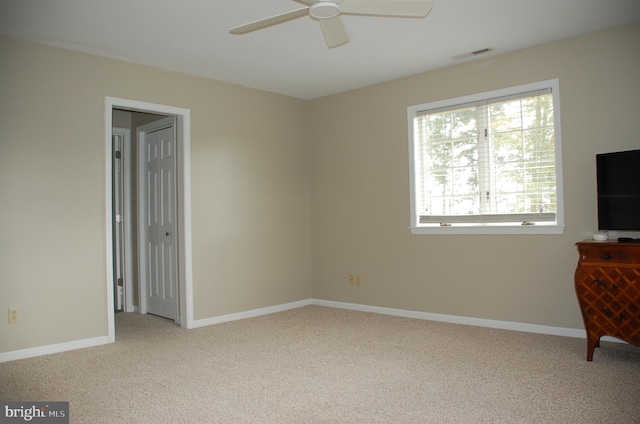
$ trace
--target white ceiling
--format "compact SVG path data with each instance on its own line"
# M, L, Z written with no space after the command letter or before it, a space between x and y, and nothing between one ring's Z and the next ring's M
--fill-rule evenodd
M305 17L244 35L229 35L229 28L305 6L289 0L0 0L0 33L58 47L220 80L304 99L311 99L459 63L451 57L490 47L498 54L628 23L640 21L640 0L433 0L433 9L426 19L346 16L342 19L350 40L348 44L331 49L327 48L318 22Z

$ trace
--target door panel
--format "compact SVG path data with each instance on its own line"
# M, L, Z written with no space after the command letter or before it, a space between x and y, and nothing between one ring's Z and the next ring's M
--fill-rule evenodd
M141 258L144 269L142 280L146 290L146 312L177 320L177 284L176 217L176 186L175 175L176 157L175 124L173 118L168 118L139 128L142 157L141 165L143 169L141 173L143 180L140 186L144 188L144 218L143 233L145 258Z

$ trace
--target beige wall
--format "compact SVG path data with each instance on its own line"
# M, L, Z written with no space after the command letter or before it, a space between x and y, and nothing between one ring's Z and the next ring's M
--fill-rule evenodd
M582 325L571 281L577 256L573 243L590 236L596 225L594 154L640 147L636 128L640 90L638 82L640 25L634 25L459 65L308 102L228 84L90 56L0 37L0 246L0 311L19 306L22 322L10 325L0 318L0 353L106 335L104 176L104 100L109 96L191 109L193 266L195 320L311 298L350 302L429 312L581 329ZM409 234L409 197L406 106L557 77L560 81L566 221L565 235L451 236ZM362 288L348 285L349 272L362 275Z
M193 283L195 320L311 298L310 240L309 133L308 102L211 80L178 74L0 37L0 219L0 353L107 335L105 251L104 111L105 96L109 96L191 109L193 268ZM21 323L8 325L6 316L8 307L20 307Z
M640 25L633 25L459 65L312 101L312 171L313 297L317 298L436 313L572 328L583 328L573 286L573 275L577 259L574 242L590 237L596 228L595 153L640 148L640 137L637 129L640 103ZM565 213L566 229L563 235L411 235L409 231L409 182L406 108L412 105L518 85L559 77L562 126ZM349 286L348 273L361 273L362 287Z

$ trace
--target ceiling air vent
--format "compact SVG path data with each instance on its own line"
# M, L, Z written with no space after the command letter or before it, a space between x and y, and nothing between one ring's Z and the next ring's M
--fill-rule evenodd
M492 48L484 48L479 50L478 50L467 53L461 54L462 55L453 56L452 59L457 60L461 60L474 57L485 54L496 51Z

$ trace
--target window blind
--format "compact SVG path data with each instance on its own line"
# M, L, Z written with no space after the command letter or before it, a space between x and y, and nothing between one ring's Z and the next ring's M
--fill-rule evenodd
M536 91L488 99L441 108L420 111L415 114L414 120L416 205L420 223L434 223L439 224L520 222L524 225L555 221L557 210L553 96L550 89Z

